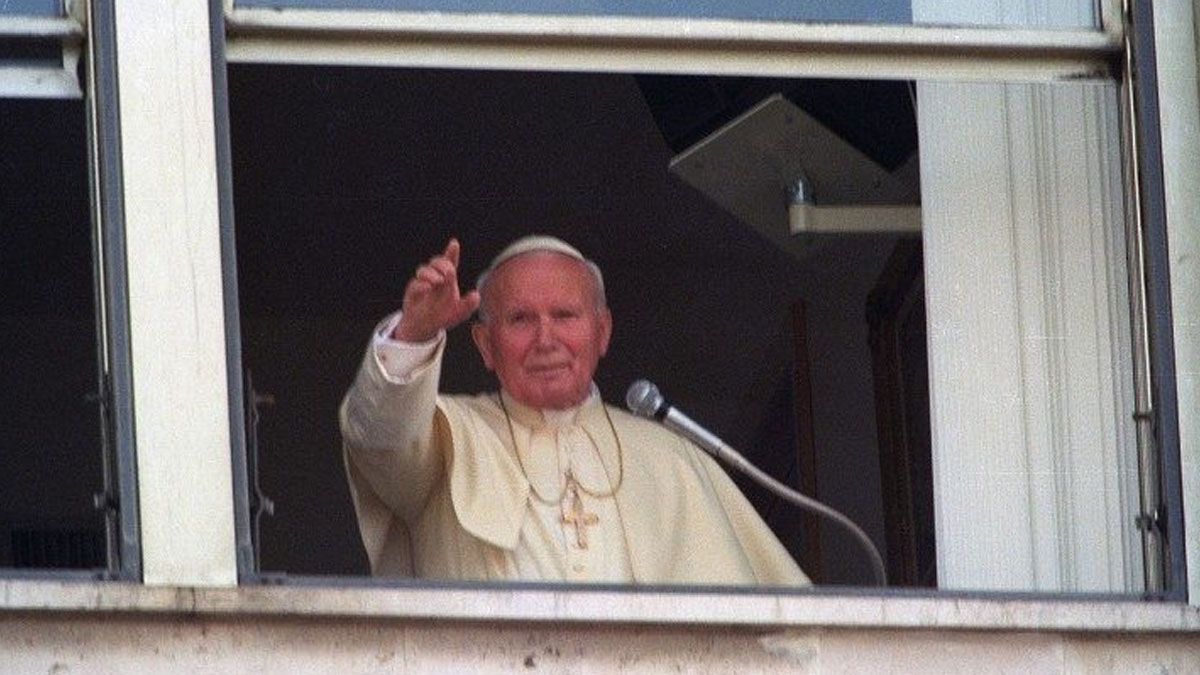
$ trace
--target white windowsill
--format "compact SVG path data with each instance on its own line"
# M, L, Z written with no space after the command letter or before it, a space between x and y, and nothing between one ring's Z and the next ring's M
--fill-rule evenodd
M157 587L124 583L39 580L0 580L0 612L103 612L208 615L244 615L543 622L593 622L673 625L716 624L771 628L812 627L1150 633L1200 633L1200 607L1176 603L1056 599L1051 600L944 597L892 597L841 595L777 595L762 593L526 589L512 589L278 586L246 586L235 588Z

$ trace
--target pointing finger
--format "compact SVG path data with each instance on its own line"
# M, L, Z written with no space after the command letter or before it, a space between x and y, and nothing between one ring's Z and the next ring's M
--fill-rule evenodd
M458 267L461 247L456 238L451 238L448 242L443 255L456 267Z

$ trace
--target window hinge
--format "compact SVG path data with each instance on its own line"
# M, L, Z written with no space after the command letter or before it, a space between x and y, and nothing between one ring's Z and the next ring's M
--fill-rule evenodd
M119 500L113 495L106 491L93 493L93 504L96 510L115 513L119 507Z
M1160 536L1164 533L1166 528L1165 515L1162 509L1158 508L1152 512L1139 514L1135 519L1135 524L1138 529L1144 532L1155 534Z

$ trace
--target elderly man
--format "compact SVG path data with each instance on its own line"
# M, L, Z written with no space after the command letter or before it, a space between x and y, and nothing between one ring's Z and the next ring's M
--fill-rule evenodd
M610 342L612 322L599 269L567 243L548 237L526 237L501 252L481 276L476 291L461 293L457 277L460 248L456 240L418 269L406 287L401 311L381 324L341 409L346 465L364 543L374 574L485 580L541 580L574 582L805 585L806 577L722 470L696 447L660 426L607 406L591 379ZM479 309L479 319L470 330L485 365L499 379L499 393L474 396L438 395L438 384L446 333Z

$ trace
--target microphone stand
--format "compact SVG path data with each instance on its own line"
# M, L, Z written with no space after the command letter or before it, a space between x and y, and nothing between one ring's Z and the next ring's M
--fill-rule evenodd
M765 473L720 439L667 403L655 385L647 380L638 380L629 387L626 397L626 404L629 410L635 414L646 418L655 419L684 436L711 455L734 467L791 504L828 518L847 530L868 554L876 582L881 587L887 587L886 569L880 553L863 530L846 516L834 509L794 490Z
M887 587L886 569L880 553L868 536L858 525L840 512L796 491L777 480L754 465L739 453L722 444L716 448L716 456L743 473L784 500L798 507L814 512L835 522L848 531L867 553L877 585L881 587Z

